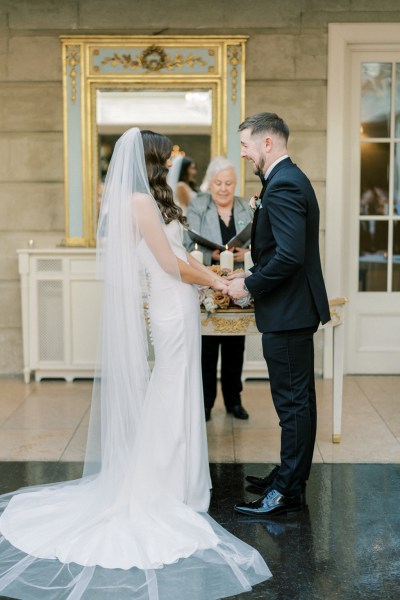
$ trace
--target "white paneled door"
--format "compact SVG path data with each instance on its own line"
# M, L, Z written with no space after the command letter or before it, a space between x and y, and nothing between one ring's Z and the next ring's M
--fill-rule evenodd
M400 27L392 24L336 25L330 27L328 95L327 231L326 240L328 294L347 295L349 302L347 308L345 354L345 372L365 374L400 374Z
M398 373L400 369L400 138L400 53L384 52L360 53L352 54L351 127L352 149L350 159L350 200L348 225L349 233L349 260L347 264L347 280L348 294L351 299L348 308L347 351L347 370L351 373Z

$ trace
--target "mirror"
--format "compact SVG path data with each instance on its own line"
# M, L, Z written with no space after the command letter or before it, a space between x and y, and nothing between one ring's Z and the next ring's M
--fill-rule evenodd
M151 89L124 90L112 89L96 89L96 105L98 185L95 195L97 202L96 210L98 213L102 189L114 146L120 135L129 128L134 126L159 132L169 137L173 144L172 158L179 155L192 158L196 166L197 172L194 184L198 188L204 176L211 156L212 136L212 89L188 89L165 90Z
M235 163L239 177L239 194L242 188L243 171L237 134L237 126L244 116L244 48L247 37L241 36L229 38L221 36L128 37L75 36L61 38L63 48L66 240L68 246L94 246L99 204L104 180L115 142L122 133L132 126L153 130L168 136L174 144L173 154L191 156L197 167L196 184L199 188L210 159L217 154L223 154Z

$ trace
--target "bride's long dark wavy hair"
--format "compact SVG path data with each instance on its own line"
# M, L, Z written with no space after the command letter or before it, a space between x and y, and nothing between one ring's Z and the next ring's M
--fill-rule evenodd
M168 170L165 165L171 154L172 150L172 141L167 137L149 130L142 130L141 132L143 143L146 167L151 192L160 210L165 223L167 224L174 220L177 220L186 226L186 220L180 207L175 204L172 190L166 181Z

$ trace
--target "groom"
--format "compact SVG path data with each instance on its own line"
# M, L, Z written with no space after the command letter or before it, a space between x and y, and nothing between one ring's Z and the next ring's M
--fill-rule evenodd
M243 502L234 505L238 513L268 517L302 509L301 499L310 473L316 434L316 409L313 336L320 322L325 323L331 318L321 267L319 251L319 209L314 191L307 177L290 159L287 152L289 129L285 122L274 113L260 113L247 118L239 127L241 148L241 156L252 163L254 173L260 176L263 185L255 211L252 232L251 249L254 265L249 272L231 276L229 293L233 299L240 299L249 294L253 295L257 327L262 334L263 353L268 367L272 397L281 427L281 464L264 478L248 476L247 480L264 494L257 500L249 503Z

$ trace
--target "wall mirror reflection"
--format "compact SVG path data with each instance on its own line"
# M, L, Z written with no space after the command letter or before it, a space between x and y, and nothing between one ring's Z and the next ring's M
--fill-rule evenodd
M212 128L213 98L212 89L169 89L171 90L149 89L122 90L118 89L96 89L97 165L97 191L94 195L97 199L96 215L101 201L103 185L115 143L122 133L132 126L156 131L169 137L173 144L172 160L175 166L170 173L171 178L170 183L176 195L175 201L185 209L185 198L180 197L176 185L179 180L186 181L193 191L197 191L203 178L212 153ZM182 161L183 156L186 160Z
M64 105L65 197L66 242L67 246L94 246L99 205L105 176L116 139L127 129L134 126L159 132L169 136L174 146L174 156L189 156L193 161L191 175L194 187L199 188L210 158L218 154L224 155L234 163L239 174L238 192L243 190L244 168L241 164L237 130L238 125L244 117L245 53L247 36L62 36Z

